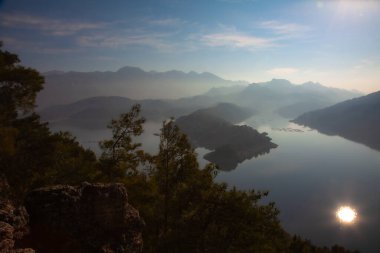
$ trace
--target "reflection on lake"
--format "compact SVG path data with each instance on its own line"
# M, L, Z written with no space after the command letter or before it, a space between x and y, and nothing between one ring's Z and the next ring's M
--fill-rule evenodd
M220 170L225 171L229 171L233 170L237 168L238 164L251 159L258 156L268 154L270 151L271 147L267 146L256 148L243 147L241 150L234 148L230 146L223 146L215 149L215 150L204 155L204 159L208 161L217 165Z
M275 201L280 211L280 219L286 230L291 233L300 235L311 240L317 244L328 245L339 244L352 249L359 249L364 253L377 253L380 247L379 239L380 231L380 199L377 194L380 190L380 153L365 146L337 137L327 136L303 127L281 120L272 121L264 124L255 122L251 119L245 122L261 132L267 132L272 141L279 145L276 149L272 149L270 153L240 163L234 171L221 171L216 178L221 182L226 182L241 189L251 189L270 190L268 201ZM93 148L97 146L96 141L110 136L110 132L103 130L93 131L74 129L70 129L74 135L79 136L79 140L84 146ZM156 151L159 139L152 134L158 132L161 125L157 123L147 123L145 127L146 131L140 139L144 144L144 148L150 152ZM349 226L342 225L336 218L336 210L343 205L355 206L356 211L360 216L355 223ZM210 151L203 148L197 148L201 165L208 163L201 157ZM278 130L280 129L299 129L290 131Z
M217 180L227 182L242 189L248 189L252 188L270 191L269 200L275 201L281 212L280 216L282 223L287 231L301 235L320 245L331 245L336 243L352 249L359 249L363 252L377 252L380 247L379 239L380 231L380 199L377 194L380 190L380 152L370 149L366 146L349 141L339 137L326 136L288 122L275 122L281 124L263 125L257 129L261 132L266 131L275 143L279 145L268 154L242 163L233 171L219 173ZM336 220L336 211L338 207L344 205L354 206L360 215L360 219L351 226L343 226ZM278 131L279 128L299 129L303 131ZM254 126L254 122L246 121Z

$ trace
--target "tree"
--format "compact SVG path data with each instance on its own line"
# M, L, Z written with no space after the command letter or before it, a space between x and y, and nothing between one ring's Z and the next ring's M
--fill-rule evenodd
M7 51L2 50L2 42L0 42L0 124L0 155L5 154L11 154L15 152L15 138L18 133L16 129L13 126L14 121L21 115L31 112L35 105L35 99L37 92L41 90L43 85L44 79L38 72L32 69L23 67L19 65L20 60L19 60L18 56Z
M132 106L131 110L128 113L122 114L118 120L112 120L108 126L112 131L112 139L103 141L99 144L103 151L100 160L100 167L107 180L112 181L124 179L127 174L136 174L139 164L145 160L145 153L139 149L141 147L141 143L137 143L133 142L133 138L142 134L143 132L143 124L146 120L139 116L141 108L141 106L137 104Z
M144 239L146 244L146 252L277 252L286 247L286 233L281 227L277 218L278 212L273 203L265 205L259 205L259 200L268 193L252 191L241 191L234 188L228 189L227 184L219 184L214 182L216 168L211 163L202 169L199 168L196 155L187 138L179 129L173 120L163 122L160 137L159 153L154 157L149 181L155 193L152 216L143 216L149 226L146 230Z
M98 175L96 164L96 157L92 151L83 149L69 133L51 133L46 123L40 123L40 117L34 112L36 93L42 89L44 78L35 70L18 65L20 61L17 55L1 50L2 43L0 43L0 165L0 175L10 186L10 193L15 200L22 200L24 195L33 188L62 183L75 184L85 180L90 181L94 180Z

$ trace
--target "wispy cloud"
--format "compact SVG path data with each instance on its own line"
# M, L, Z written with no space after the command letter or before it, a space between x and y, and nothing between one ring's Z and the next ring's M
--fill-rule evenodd
M242 48L250 50L254 50L266 48L276 46L272 40L264 38L254 36L247 34L235 32L223 32L221 33L215 33L207 34L202 36L201 41L205 44L209 46L215 47L219 47Z
M245 31L240 31L234 27L222 25L215 29L205 31L204 27L176 18L163 18L159 19L147 18L143 18L132 20L115 20L111 22L89 22L74 20L67 20L13 13L0 16L0 26L8 28L28 29L39 32L44 35L63 36L67 36L69 39L67 44L71 43L79 47L96 47L111 48L144 47L154 49L160 52L186 52L198 50L207 47L238 49L253 51L261 50L281 46L280 43L286 36L292 36L307 30L307 27L301 25L281 23L277 21L266 21L259 24L259 28L272 30L274 35L262 35L258 36L255 30L249 32ZM191 34L197 34L192 37Z
M375 63L379 61L375 61L374 59L366 58L367 59L362 59L352 68L355 70L367 69L372 68L377 64Z
M8 14L0 16L0 26L10 28L27 29L49 35L58 36L71 36L67 43L73 43L80 48L91 47L98 47L118 49L134 46L146 47L155 49L161 52L189 51L195 49L191 42L178 36L178 32L187 22L183 20L174 18L152 19L148 18L133 20L133 28L128 20L115 20L111 22L87 22L72 20L55 19L22 14ZM33 45L40 52L54 51L54 49L49 50L43 47L37 46L35 42L27 41L28 43ZM38 41L46 41L48 44L48 39ZM65 52L66 48L60 51ZM20 33L18 37L23 37ZM36 33L37 38L39 33Z
M172 18L167 18L165 19L160 19L148 20L148 23L152 25L159 26L167 26L172 27L182 25L186 23L186 22L180 19Z
M275 35L288 36L290 37L299 36L305 33L306 32L310 31L310 27L307 26L294 23L285 23L273 20L269 20L271 21L265 21L260 23L260 27L262 28L272 30Z
M6 14L1 16L0 20L0 24L5 27L18 28L26 28L40 30L51 35L62 36L75 34L81 31L87 30L91 30L103 28L106 26L106 23L96 22L69 21L47 18L21 14Z
M63 54L76 52L80 51L80 48L65 47L59 46L61 47L55 47L46 43L42 42L44 41L39 41L23 40L12 37L3 37L2 40L6 46L6 47L11 49L14 50L28 52L38 52L44 54Z
M216 0L219 2L229 3L236 4L240 3L255 2L259 0Z
M285 67L281 68L275 68L265 71L268 73L277 76L281 76L290 75L299 72L299 69L290 67Z
M311 29L306 26L293 23L282 23L278 21L270 20L272 21L265 21L258 24L255 28L270 30L269 34L257 36L251 33L243 32L239 31L234 27L219 25L223 32L211 33L201 36L201 41L208 46L219 47L224 47L246 49L252 51L256 51L256 50L283 46L286 40L295 38L299 38Z
M106 48L121 49L131 47L129 46L145 47L154 49L160 52L181 52L188 51L192 50L191 46L173 39L174 34L170 33L161 32L145 31L141 31L135 32L129 32L122 34L121 33L117 34L114 33L110 34L105 34L85 35L77 37L77 43L82 47L101 47Z

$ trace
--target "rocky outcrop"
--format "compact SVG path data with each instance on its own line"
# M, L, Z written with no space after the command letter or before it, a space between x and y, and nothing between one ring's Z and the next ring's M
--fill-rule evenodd
M29 217L24 207L17 207L8 199L6 194L9 190L9 186L5 178L0 175L0 253L34 253L35 251L29 248L23 249L18 248L18 244L17 246L15 242L20 240L29 233L28 222Z
M35 251L29 248L21 249L17 247L16 242L20 240L29 233L28 222L28 215L24 207L16 208L9 200L2 199L0 202L0 253L34 253Z
M27 196L26 203L26 207L30 217L30 223L31 233L26 243L32 246L36 251L41 253L48 252L90 252L125 253L140 252L142 249L142 238L141 231L144 224L139 215L138 211L128 204L127 193L125 187L120 184L95 184L83 183L81 186L75 187L64 185L38 189L33 191Z

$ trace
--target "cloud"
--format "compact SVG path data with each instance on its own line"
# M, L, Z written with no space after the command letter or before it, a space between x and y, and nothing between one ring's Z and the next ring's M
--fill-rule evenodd
M254 50L271 47L276 46L272 40L241 33L233 32L227 32L207 34L202 36L201 41L205 44L209 46L215 47L219 47L224 46L222 47L239 48L244 48L250 50Z
M306 32L310 30L309 27L293 23L281 23L277 21L267 21L259 23L259 28L269 30L273 33L271 35L261 36L255 36L248 33L240 32L234 27L227 26L223 25L218 25L222 30L222 32L206 34L201 36L201 42L209 46L218 47L225 47L245 49L252 51L257 51L255 50L284 46L279 42L281 41L296 37L298 38Z
M168 26L170 27L182 25L186 23L185 21L179 19L173 18L165 18L167 19L163 19L149 20L148 23L152 25L159 26Z
M174 35L179 31L173 31L173 27L179 27L187 23L183 20L170 18L164 19L148 19L138 20L141 24L135 24L132 29L126 20L116 20L112 22L87 22L72 20L55 19L22 14L5 14L0 17L0 27L26 29L36 31L40 31L44 34L56 36L72 36L73 41L66 41L70 43L74 42L81 47L124 48L130 46L139 46L153 48L161 52L186 51L191 47L177 40ZM41 52L55 52L54 48L48 50L43 47L37 46L28 39L28 43L35 46ZM166 28L170 28L167 32L163 32ZM63 53L69 49L61 49ZM38 32L35 37L39 37ZM37 41L47 41L40 39Z
M217 0L218 2L222 2L226 3L237 4L244 3L255 2L259 0Z
M106 23L94 22L88 22L70 21L55 19L46 18L33 16L29 15L19 14L6 14L1 16L0 20L0 24L5 27L17 28L42 30L42 31L51 35L61 36L72 35L84 30L91 30L103 28L106 26Z
M118 49L126 48L130 46L146 47L155 49L160 52L182 52L191 50L190 46L186 44L173 39L174 34L170 33L147 31L142 30L137 32L133 31L127 32L123 34L117 33L99 33L92 35L85 35L77 37L77 42L80 46L85 47L98 47Z
M365 58L367 59L361 59L358 64L357 64L352 68L355 70L367 69L372 68L375 66L376 66L376 61L373 59Z
M80 50L79 48L57 47L52 46L47 43L45 43L42 41L35 41L18 39L13 37L3 37L2 40L3 41L5 46L10 49L25 52L37 52L43 54L64 54L68 53L79 52Z
M299 72L299 69L295 68L287 67L283 67L285 68L275 68L265 71L268 73L276 76L280 76L289 75Z
M277 35L288 36L298 36L310 30L311 29L307 26L294 23L282 23L278 21L270 20L272 21L265 21L260 23L261 28L268 29L272 31Z

